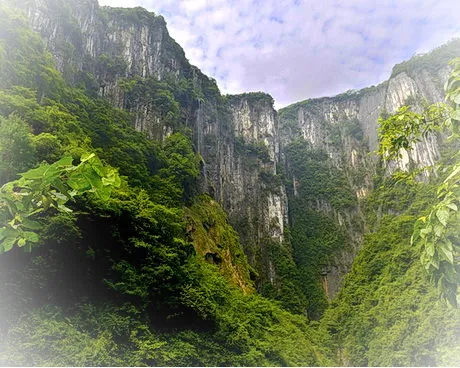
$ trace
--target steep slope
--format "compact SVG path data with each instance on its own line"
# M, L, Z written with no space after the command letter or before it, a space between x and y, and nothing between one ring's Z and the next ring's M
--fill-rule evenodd
M0 253L0 365L164 366L308 365L333 364L305 319L288 312L275 303L255 293L249 278L249 268L236 234L219 204L209 197L196 195L201 158L192 149L189 131L173 133L161 142L155 142L135 130L129 115L88 91L70 86L55 68L40 36L31 30L26 19L2 3L0 7ZM86 167L82 174L74 177L73 165ZM106 181L97 179L105 172L114 174ZM100 189L118 182L110 193ZM86 195L77 195L82 187ZM20 172L27 172L17 181Z
M164 19L141 8L130 9L99 7L96 0L79 0L71 4L58 0L20 2L28 17L34 30L38 31L46 41L48 50L54 55L57 67L72 84L92 90L94 94L107 98L116 106L131 111L134 127L156 140L163 140L173 132L192 129L194 149L202 156L201 175L201 191L209 193L220 202L229 214L230 222L237 227L246 252L259 277L260 283L271 282L275 276L275 268L270 265L270 257L266 249L267 242L281 244L284 239L284 228L287 215L284 189L279 180L270 181L277 178L277 168L279 160L278 121L271 97L261 94L225 98L221 96L214 80L207 77L188 62L181 47L169 36Z
M357 91L350 91L337 96L302 101L280 110L280 133L281 147L287 169L290 216L292 227L294 253L305 254L318 242L326 242L316 235L306 235L297 229L306 221L304 213L291 209L291 204L302 202L303 208L310 208L319 216L326 216L334 221L344 235L345 243L329 252L328 257L322 252L321 269L317 270L317 279L321 272L323 285L329 298L333 297L340 287L341 280L348 272L361 242L366 226L360 203L373 189L373 177L398 170L408 170L416 167L434 164L440 155L439 137L433 134L425 137L408 152L403 150L401 159L395 162L382 163L370 154L377 149L378 117L393 113L402 105L410 105L416 110L420 110L425 104L443 101L443 85L449 72L447 62L460 54L460 40L455 40L425 55L417 56L409 61L396 66L389 80L377 86ZM342 183L331 187L331 178L343 177ZM305 164L309 158L316 163L322 162L321 167L312 167ZM308 263L308 267L318 262L316 258ZM307 171L314 173L314 177L308 178ZM342 202L336 197L349 198Z
M35 30L41 34L56 61L56 66L73 85L83 87L95 95L107 98L114 105L130 112L133 126L154 140L161 141L173 133L191 130L194 150L201 155L199 191L208 193L222 205L239 234L260 292L285 301L292 299L287 289L302 294L294 309L305 308L305 295L310 301L307 310L309 316L317 318L340 288L341 281L349 269L366 230L366 223L360 203L373 188L373 178L381 168L380 163L369 155L377 146L378 115L394 112L406 102L419 109L426 102L440 101L443 97L442 86L448 72L447 61L458 54L459 40L428 54L396 66L389 80L377 86L332 97L300 102L275 112L271 97L262 93L246 94L238 96L221 96L216 83L189 64L181 47L169 36L164 19L141 8L130 9L99 7L96 0L79 0L70 4L60 0L19 1ZM405 170L418 165L433 164L439 156L438 136L430 135L397 162L386 163L384 171ZM292 236L285 238L285 229L290 229Z

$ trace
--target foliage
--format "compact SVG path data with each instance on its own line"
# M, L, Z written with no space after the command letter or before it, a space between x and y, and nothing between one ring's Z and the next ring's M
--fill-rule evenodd
M289 161L292 174L299 182L299 196L306 201L310 201L314 202L318 199L324 200L330 203L334 209L340 210L348 208L357 203L356 197L352 191L344 173L330 164L326 152L319 150L312 149L306 140L296 140L286 147L286 153Z
M122 80L118 83L121 88L125 92L126 106L128 110L141 107L145 105L151 107L165 125L174 127L178 122L180 113L179 110L180 105L175 99L172 86L153 77L145 78L134 77L136 78Z
M81 366L112 366L123 365L124 361L118 356L117 346L111 333L104 331L96 336L80 331L58 308L47 308L33 313L23 319L9 332L7 345L0 352L0 362L4 365L45 365L64 366L68 365Z
M135 307L129 304L119 306L107 304L101 306L93 304L81 304L70 309L49 306L27 313L8 333L5 344L0 347L0 364L11 365L53 365L100 366L104 365L119 366L236 366L267 365L305 365L334 364L326 356L328 350L314 346L310 330L301 317L291 315L261 297L245 297L231 289L224 289L228 294L218 294L234 307L230 310L227 304L219 302L221 308L215 311L221 328L215 332L184 330L171 334L154 331L150 328L148 319L141 315ZM210 281L216 274L210 269L205 279ZM224 280L221 284L215 280L220 291L228 285ZM211 282L205 287L212 287Z
M243 136L239 136L235 138L236 147L241 153L246 155L250 158L254 158L259 159L263 162L269 162L270 158L269 151L267 145L264 141L247 141Z
M438 202L432 206L428 215L420 217L415 225L411 243L420 247L421 257L421 262L436 284L439 284L442 295L447 298L452 305L457 306L457 289L459 284L460 266L458 260L460 249L458 235L456 230L460 221L460 214L457 209L460 204L460 193L459 189L460 177L460 166L458 162L459 153L457 151L450 159L451 163L443 166L439 165L438 171L444 179L438 186L437 192ZM420 137L428 134L435 130L446 129L450 134L449 140L456 140L460 138L459 132L460 120L460 58L452 61L453 70L449 79L446 84L447 92L447 99L454 105L450 107L445 105L433 105L429 107L421 114L413 113L406 107L401 108L396 115L391 116L386 120L380 119L381 127L379 134L380 148L380 154L390 158L396 158L402 149L410 150Z
M362 140L364 136L359 120L357 118L353 119L349 119L342 122L341 122L340 126L343 130L345 136L349 136L353 137L359 141L363 141Z
M43 225L37 219L37 215L50 208L60 211L72 211L64 204L75 197L90 192L104 200L108 199L113 188L120 185L120 179L116 170L103 165L99 158L93 154L88 154L80 157L80 163L76 166L72 165L73 158L69 155L52 164L43 164L22 174L20 179L4 184L0 189L0 236L1 244L0 253L8 251L15 245L30 251L34 243L38 243L40 239L36 231L41 229Z
M421 114L411 111L410 107L406 106L401 107L397 112L386 119L380 117L378 122L379 124L379 154L390 160L401 157L401 149L410 150L412 145L416 142L420 141L423 136L427 136L430 133L440 130L441 123L447 116L447 106L440 104L430 106Z
M357 204L357 200L349 185L344 173L329 163L329 158L324 151L312 149L308 142L301 140L296 140L286 147L286 157L289 164L289 175L293 180L289 183L292 188L289 192L291 235L294 260L298 268L300 289L307 301L306 313L310 319L319 319L328 305L324 288L321 282L322 272L328 266L330 259L337 251L346 247L349 241L344 228L340 227L327 213L328 208L338 211L347 211Z
M250 103L261 102L265 102L269 104L270 106L273 105L274 101L272 97L268 94L264 92L250 92L248 93L244 93L236 95L226 95L225 98L230 104L234 104L239 103L242 101L247 101Z
M305 365L329 364L332 362L326 358L326 351L318 348L316 343L312 343L313 338L310 334L310 330L301 316L295 316L285 311L270 301L256 294L245 296L237 289L228 284L216 271L215 266L203 263L198 267L194 267L191 271L196 281L186 288L184 294L184 301L198 311L204 318L214 320L217 329L213 336L213 340L224 345L239 356L230 364L249 366L256 365Z
M301 201L293 205L291 214L292 222L291 230L294 259L299 271L301 281L300 283L301 289L307 300L307 306L306 311L309 318L316 320L320 318L328 306L328 302L326 297L324 288L321 282L321 274L328 265L330 261L330 257L339 249L343 249L347 242L344 232L333 220L320 212L305 208L305 204Z
M111 82L115 82L116 78L122 76L126 73L127 65L123 58L118 55L108 55L104 53L99 55L95 62L95 67L94 65L95 72L98 77L101 86L104 87Z
M308 303L304 290L302 286L303 281L297 265L294 260L292 247L286 240L282 245L270 239L264 239L263 243L269 258L269 269L265 271L267 274L265 282L260 282L259 289L260 293L266 297L280 302L282 307L293 313L304 314Z
M340 102L352 100L357 100L361 95L363 90L357 91L353 90L349 90L344 93L339 94L332 97L323 97L311 99L300 101L280 109L280 116L285 117L289 115L292 116L293 112L303 107L314 110L318 109L322 104L329 102Z
M432 207L429 215L420 217L416 223L414 229L414 233L411 239L411 244L417 244L421 246L421 261L427 271L432 277L434 282L439 285L443 296L447 298L452 305L457 306L457 289L460 282L460 265L458 261L460 250L460 242L459 235L457 230L460 225L460 216L458 210L460 194L459 188L460 176L460 165L457 164L454 169L438 188L437 192L438 196L439 202Z
M35 163L34 157L35 151L29 126L22 120L14 116L10 118L5 119L0 116L0 185L5 183L14 179L16 174L21 171L26 170L31 167L33 163Z
M131 24L139 25L143 25L153 23L157 18L154 13L150 12L145 9L141 7L128 8L116 7L108 7L106 6L101 8L103 13L106 18L115 18L127 25L133 25Z
M282 182L281 175L279 174L274 174L272 169L270 168L261 168L259 171L259 178L261 182L269 192L274 193L281 195L280 191L282 187Z
M457 310L450 308L443 302L439 302L435 288L427 281L416 249L408 244L416 217L410 213L426 205L426 197L423 193L416 197L405 213L398 215L388 215L382 218L375 231L366 235L364 243L353 264L352 270L346 277L342 288L321 321L321 327L330 333L332 338L331 345L335 346L341 357L341 364L356 366L379 366L458 365L458 350L457 343L460 317Z
M169 208L152 201L146 191L133 189L125 186L113 194L109 201L92 201L85 203L83 209L92 214L81 217L78 222L85 242L77 247L92 254L93 263L89 267L101 267L93 277L99 277L98 283L103 282L115 298L133 302L143 310L152 310L160 323L165 323L163 319L181 312L181 306L179 302L179 294L184 282L189 279L184 268L188 259L194 252L192 247L186 236L182 210L178 208ZM94 234L94 228L98 228L98 233Z
M200 172L199 166L200 160L199 155L194 153L190 139L182 133L176 133L169 136L160 146L161 151L157 152L160 163L157 173L150 178L152 190L151 194L153 199L158 202L171 206L177 206L181 203L190 199L196 192L196 187Z

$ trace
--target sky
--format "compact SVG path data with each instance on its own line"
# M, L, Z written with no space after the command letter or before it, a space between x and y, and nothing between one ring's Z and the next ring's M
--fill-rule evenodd
M273 95L277 108L305 99L332 95L377 84L389 78L393 65L409 58L417 53L424 53L455 37L460 37L460 1L456 0L341 0L99 0L100 5L129 7L140 6L163 16L167 23L170 35L182 46L189 61L198 67L207 75L216 79L221 92L234 94L243 92L262 91Z

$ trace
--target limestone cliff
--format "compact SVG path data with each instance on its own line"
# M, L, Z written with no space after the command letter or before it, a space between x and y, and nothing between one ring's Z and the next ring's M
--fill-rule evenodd
M372 178L379 163L376 156L371 154L378 146L378 119L381 114L391 114L404 105L410 105L418 111L426 104L443 101L443 86L449 71L447 64L450 59L460 55L460 41L456 40L426 55L418 56L395 67L390 79L377 86L357 91L350 91L334 97L307 100L287 107L280 111L280 139L282 143L282 151L300 137L314 150L322 150L327 153L331 165L337 168L346 175L357 199L365 198L372 189ZM323 282L330 298L335 294L340 286L340 281L350 268L355 254L358 249L365 226L358 201L351 207L343 209L332 208L330 202L320 200L310 204L317 211L328 214L348 233L348 245L331 255L329 262L324 266ZM386 172L391 172L396 169L407 170L414 167L433 165L439 157L440 137L430 135L419 142L409 151L402 151L401 160L384 163ZM291 170L292 187L289 202L297 201L299 182Z
M181 47L169 36L164 19L141 8L128 9L100 7L96 0L76 0L71 3L63 0L6 0L23 9L33 28L41 34L58 67L68 81L108 100L131 113L133 126L153 139L160 140L174 131L191 130L195 149L202 157L201 192L208 193L221 204L228 214L230 222L238 232L249 261L259 275L259 284L268 283L275 286L283 284L274 253L268 250L275 244L289 254L289 239L285 239L285 230L290 225L295 228L294 203L303 203L297 211L314 211L332 220L346 236L342 242L338 236L333 244L344 243L339 247L335 245L328 250L327 261L322 260L316 278L321 279L328 296L332 297L340 287L340 281L349 269L365 228L360 202L372 189L372 180L378 162L368 154L377 148L377 119L381 113L391 113L407 102L420 109L424 101L433 102L442 100L442 81L446 78L448 58L459 55L460 42L456 41L436 52L434 56L421 56L397 66L389 80L377 86L336 96L300 102L276 112L271 97L260 92L235 96L222 96L215 82L189 63ZM439 154L439 145L437 136L430 136L409 152L404 152L401 161L388 164L387 170L434 163ZM299 149L308 164L320 175L312 179L294 164ZM327 190L336 191L338 195L326 194ZM323 185L326 178L329 186Z
M130 9L99 7L96 0L78 0L72 3L61 0L19 1L34 30L40 33L54 57L58 68L69 81L108 99L116 106L131 111L135 128L144 132L153 139L161 140L174 131L189 127L192 132L195 149L202 157L202 180L200 186L202 192L208 192L221 203L229 215L230 222L237 228L249 259L261 278L272 279L276 276L264 246L268 242L282 243L287 215L286 194L277 173L279 162L278 118L270 96L263 94L251 94L239 96L221 96L214 80L207 77L188 62L181 47L169 36L164 19L141 8Z

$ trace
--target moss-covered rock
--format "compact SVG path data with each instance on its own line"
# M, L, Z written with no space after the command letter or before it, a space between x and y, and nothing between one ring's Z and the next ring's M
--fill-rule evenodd
M250 274L251 268L248 263L242 247L239 242L239 237L237 233L228 221L227 215L218 202L205 194L196 198L192 206L185 209L185 215L187 223L187 229L190 235L196 251L201 256L207 261L218 266L222 274L246 294L253 292L254 288L253 282L250 278Z

